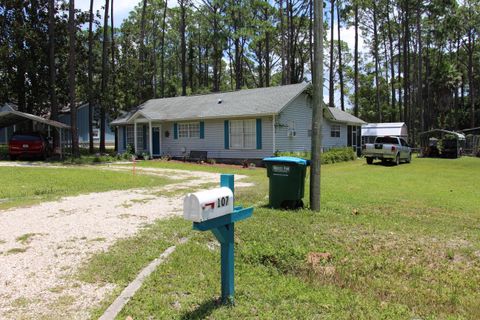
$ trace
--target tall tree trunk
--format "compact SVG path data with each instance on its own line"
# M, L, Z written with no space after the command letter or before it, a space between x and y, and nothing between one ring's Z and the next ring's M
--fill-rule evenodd
M468 72L467 70L469 86L470 108L470 127L473 128L475 127L475 94L476 94L475 90L474 71L474 63L475 41L475 36L473 32L474 31L470 31L468 37Z
M329 68L330 66L329 75L329 107L334 107L334 52L334 0L331 0L330 3L331 8L330 13L330 47L330 63Z
M158 25L156 6L154 10L153 25L153 29L152 34L153 40L152 57L153 71L152 78L153 86L152 91L152 95L153 99L156 99L158 95L158 82L157 75L158 77L157 52L157 35Z
M395 86L396 82L395 77L394 51L392 28L391 24L390 15L390 1L388 1L387 4L387 10L386 14L388 27L389 53L390 51L390 65L391 81L390 86L391 84L391 102L392 118L392 122L394 122L397 116L396 113L396 97Z
M89 107L88 106L89 115L88 113L89 143L89 151L92 155L94 152L93 122L94 114L94 108L95 100L94 102L93 81L93 29L94 15L93 10L94 0L90 0L89 20L88 43L88 97L88 101Z
M105 153L105 144L106 122L106 117L108 97L108 58L108 41L109 43L108 34L108 26L109 4L109 0L105 0L105 5L104 19L103 34L102 59L102 70L101 93L100 124L100 152Z
M404 1L405 8L404 9L404 16L405 16L403 25L404 29L403 48L403 75L404 79L403 83L404 87L403 92L404 90L404 96L403 119L407 124L410 131L410 125L409 113L410 103L410 97L409 93L410 89L409 55L410 42L409 37L410 32L409 19L409 5L408 1Z
M341 110L345 112L344 93L344 88L343 71L342 58L341 37L341 28L340 21L341 23L340 12L340 5L338 0L337 3L337 21L338 43L338 56L339 54L338 70L340 86L340 92Z
M286 85L286 80L285 51L285 45L286 47L285 40L284 12L283 7L283 0L279 0L279 6L280 26L281 47L281 60L282 82L281 80L282 85Z
M25 75L26 71L25 60L25 49L24 44L25 40L24 27L25 20L24 13L24 5L21 1L21 8L16 10L14 14L15 16L16 27L14 31L16 57L15 61L16 69L16 79L15 88L17 100L19 111L24 112L26 111L26 79Z
M355 33L354 66L354 115L358 117L359 113L359 42L358 31L359 15L359 11L358 0L353 0L355 1L354 6L354 12L355 18L354 25Z
M397 66L398 72L398 79L399 83L398 90L398 117L399 121L404 121L403 114L403 103L402 86L404 79L402 75L402 69L403 71L402 64L403 59L402 50L402 44L401 33L399 29L398 46L398 68Z
M145 99L145 83L146 85L145 76L145 61L146 57L145 46L145 38L146 16L146 10L148 2L147 0L143 0L142 11L141 15L140 28L140 40L139 38L140 46L139 50L140 70L140 74L138 80L138 91L137 89L138 97L138 102L143 103Z
M270 86L271 68L270 49L271 51L270 40L271 35L269 31L267 30L265 34L265 51L264 55L265 67L265 86L268 87ZM265 10L264 19L266 22L269 19L268 6L267 6Z
M219 30L220 28L218 19L219 9L216 4L212 7L213 19L213 76L213 92L220 92L220 74L222 54L222 50L219 41ZM205 71L208 77L208 70L206 69Z
M186 11L185 4L186 6L185 0L179 0L180 12L180 25L181 47L181 65L182 87L182 96L186 96L187 92L186 91L187 86L186 71L186 38L185 40L186 34Z
M118 117L118 109L116 103L116 96L117 98L116 89L116 82L115 59L115 41L114 18L114 0L111 0L111 37L111 66L112 84L111 107L114 113L114 117ZM117 151L118 149L118 136L116 133L115 135L114 150Z
M75 0L69 0L69 16L68 23L69 45L69 63L68 61L69 69L68 75L69 89L69 99L71 119L72 147L72 155L76 158L79 154L77 122L76 94L76 83L75 79L76 63L76 41L75 10Z
M417 0L417 15L416 19L417 31L417 44L418 48L417 57L417 90L416 105L416 109L418 109L420 113L420 127L423 132L424 128L424 117L423 94L423 48L422 39L421 12L422 0ZM415 144L415 127L413 127L413 141ZM416 118L416 115L413 116Z
M376 107L378 123L383 121L381 106L380 101L380 94L379 71L379 63L378 42L379 44L378 37L378 22L377 24L378 15L376 3L377 2L373 1L373 20L374 42L374 51L375 69L375 73L376 95Z
M50 119L58 121L58 105L56 91L56 76L55 53L55 0L48 0L48 7L49 19L48 26L49 40L48 44L49 50L49 86L50 96L51 110ZM53 138L53 145L56 149L60 144L58 140L59 136L56 131L54 131Z
M165 0L164 3L164 8L162 22L162 27L161 48L161 97L164 98L165 96L165 72L164 68L165 52L165 41L166 25L167 5L167 0Z

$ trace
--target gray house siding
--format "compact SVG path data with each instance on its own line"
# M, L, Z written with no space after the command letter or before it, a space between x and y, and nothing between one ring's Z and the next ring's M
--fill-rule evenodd
M294 100L280 113L275 122L276 135L275 147L276 151L291 152L311 151L311 124L312 114L311 101L306 94L302 94ZM322 149L327 150L333 148L347 146L347 125L344 123L336 123L324 118L322 128ZM340 137L331 137L331 129L332 125L340 125ZM294 136L288 134L289 131L295 131L296 135Z
M204 138L179 138L175 139L174 132L174 122L168 122L158 123L152 122L152 127L161 127L160 140L160 154L176 157L188 156L191 150L208 152L208 158L227 159L260 159L273 155L273 130L271 117L261 117L257 118L244 118L247 119L261 119L261 149L239 149L225 148L225 119L199 120L204 122ZM124 135L125 125L119 128L119 152L125 152ZM147 138L147 149L141 150L143 146L137 141L137 153L148 152L149 148L149 138ZM143 124L137 124L137 139L143 134ZM130 137L133 130L127 130L127 141L133 144L133 137ZM194 121L184 121L187 122L196 122ZM175 122L179 124L183 122Z
M299 152L308 151L311 149L311 139L310 135L312 114L312 110L310 104L310 100L306 94L301 94L287 105L276 118L275 123L275 151ZM289 131L297 133L295 136L289 136Z
M347 125L343 123L335 123L328 120L324 119L323 123L322 132L322 146L323 150L326 150L334 148L342 148L347 146ZM331 131L332 125L340 125L340 137L331 137Z

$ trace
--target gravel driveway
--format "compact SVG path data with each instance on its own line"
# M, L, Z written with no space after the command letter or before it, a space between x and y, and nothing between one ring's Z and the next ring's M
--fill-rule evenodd
M153 192L160 192L165 189L141 189L96 193L64 198L58 201L48 202L26 208L19 208L0 211L0 319L38 318L88 319L89 311L114 289L114 285L109 284L102 286L80 282L74 278L79 266L95 253L106 249L119 239L132 236L143 226L157 219L164 219L182 213L182 198L176 197L151 196ZM161 169L144 169L143 174L163 175L179 179L178 183L168 186L168 190L174 188L184 188L206 183L219 182L219 174ZM121 166L109 170L124 170ZM236 183L240 188L243 183ZM243 178L236 175L237 180Z

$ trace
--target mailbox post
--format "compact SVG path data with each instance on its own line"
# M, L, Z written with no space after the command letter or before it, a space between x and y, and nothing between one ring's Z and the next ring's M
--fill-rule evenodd
M221 245L221 295L222 303L227 304L234 304L234 232L235 222L243 220L251 216L253 212L253 208L243 208L238 206L234 207L234 175L222 174L220 183L221 188L187 195L184 200L184 218L193 221L193 230L204 231L211 230ZM225 208L229 209L232 212L225 212Z

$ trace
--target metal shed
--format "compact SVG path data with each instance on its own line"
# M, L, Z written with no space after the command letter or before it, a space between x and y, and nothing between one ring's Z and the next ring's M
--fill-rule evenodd
M13 105L6 104L0 108L0 128L4 128L13 127L15 132L15 127L31 120L35 131L42 130L48 131L47 132L50 137L50 133L51 128L58 131L60 138L60 154L62 154L63 146L64 144L65 130L70 130L70 126L57 121L46 119L42 117L35 115L18 111L14 109Z
M397 122L393 123L369 123L362 126L362 144L369 143L373 143L376 137L390 136L394 136L403 138L408 141L408 130L406 124L403 122Z

